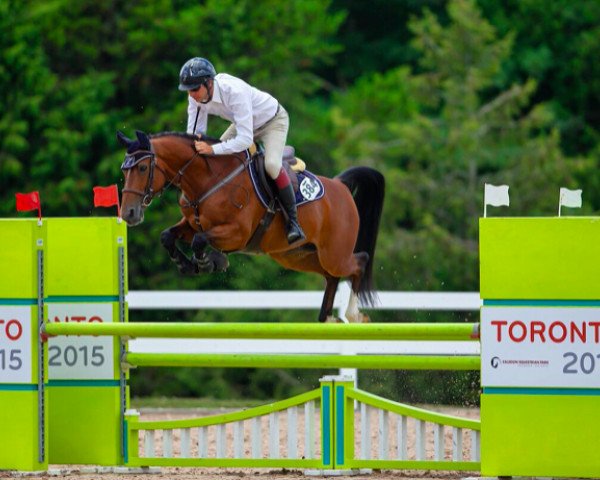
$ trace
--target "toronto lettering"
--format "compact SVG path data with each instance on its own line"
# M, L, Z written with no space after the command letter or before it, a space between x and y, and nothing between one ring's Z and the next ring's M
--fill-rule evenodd
M14 341L18 340L22 335L23 331L23 327L20 321L16 319L11 319L7 320L3 319L0 319L0 337L5 337L9 340Z
M490 322L494 330L497 342L508 341L516 343L553 343L557 344L564 343L585 343L592 342L597 344L600 343L600 321L584 321L578 322L557 320L547 323L540 321L502 320L494 320Z

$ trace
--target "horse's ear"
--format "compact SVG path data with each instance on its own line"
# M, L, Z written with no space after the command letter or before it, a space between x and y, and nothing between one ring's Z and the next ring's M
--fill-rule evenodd
M131 144L132 140L131 140L120 131L117 131L116 135L117 139L122 146L127 147Z
M136 130L136 135L142 149L149 150L151 150L151 147L150 140L147 134L142 131Z

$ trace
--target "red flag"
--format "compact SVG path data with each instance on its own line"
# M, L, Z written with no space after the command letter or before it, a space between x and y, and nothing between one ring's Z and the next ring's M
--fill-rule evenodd
M97 186L93 187L94 197L94 207L108 207L116 205L118 210L118 214L120 217L120 209L119 200L118 189L116 184L105 187Z
M40 192L36 191L25 193L15 193L16 201L16 211L25 211L38 210L38 217L41 218L41 205L39 193Z

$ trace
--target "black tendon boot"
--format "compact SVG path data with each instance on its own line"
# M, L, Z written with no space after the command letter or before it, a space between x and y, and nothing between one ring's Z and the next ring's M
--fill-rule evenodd
M287 186L278 190L281 202L287 213L289 220L286 226L288 244L291 244L299 240L305 239L305 235L298 222L297 215L297 211L294 192L291 184L288 184Z

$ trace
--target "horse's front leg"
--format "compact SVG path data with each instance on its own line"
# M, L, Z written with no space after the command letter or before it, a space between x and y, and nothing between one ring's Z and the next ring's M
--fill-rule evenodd
M161 243L168 252L171 259L177 266L178 269L181 274L189 275L198 273L198 268L176 245L177 240L182 239L190 243L195 232L188 223L185 217L175 225L163 231L160 237Z
M216 250L210 250L208 253L206 250L209 246L208 235L204 232L199 232L194 235L191 244L192 251L194 252L192 260L195 264L199 272L204 273L211 273L215 271L224 271L228 268L229 264L227 256L221 252Z

